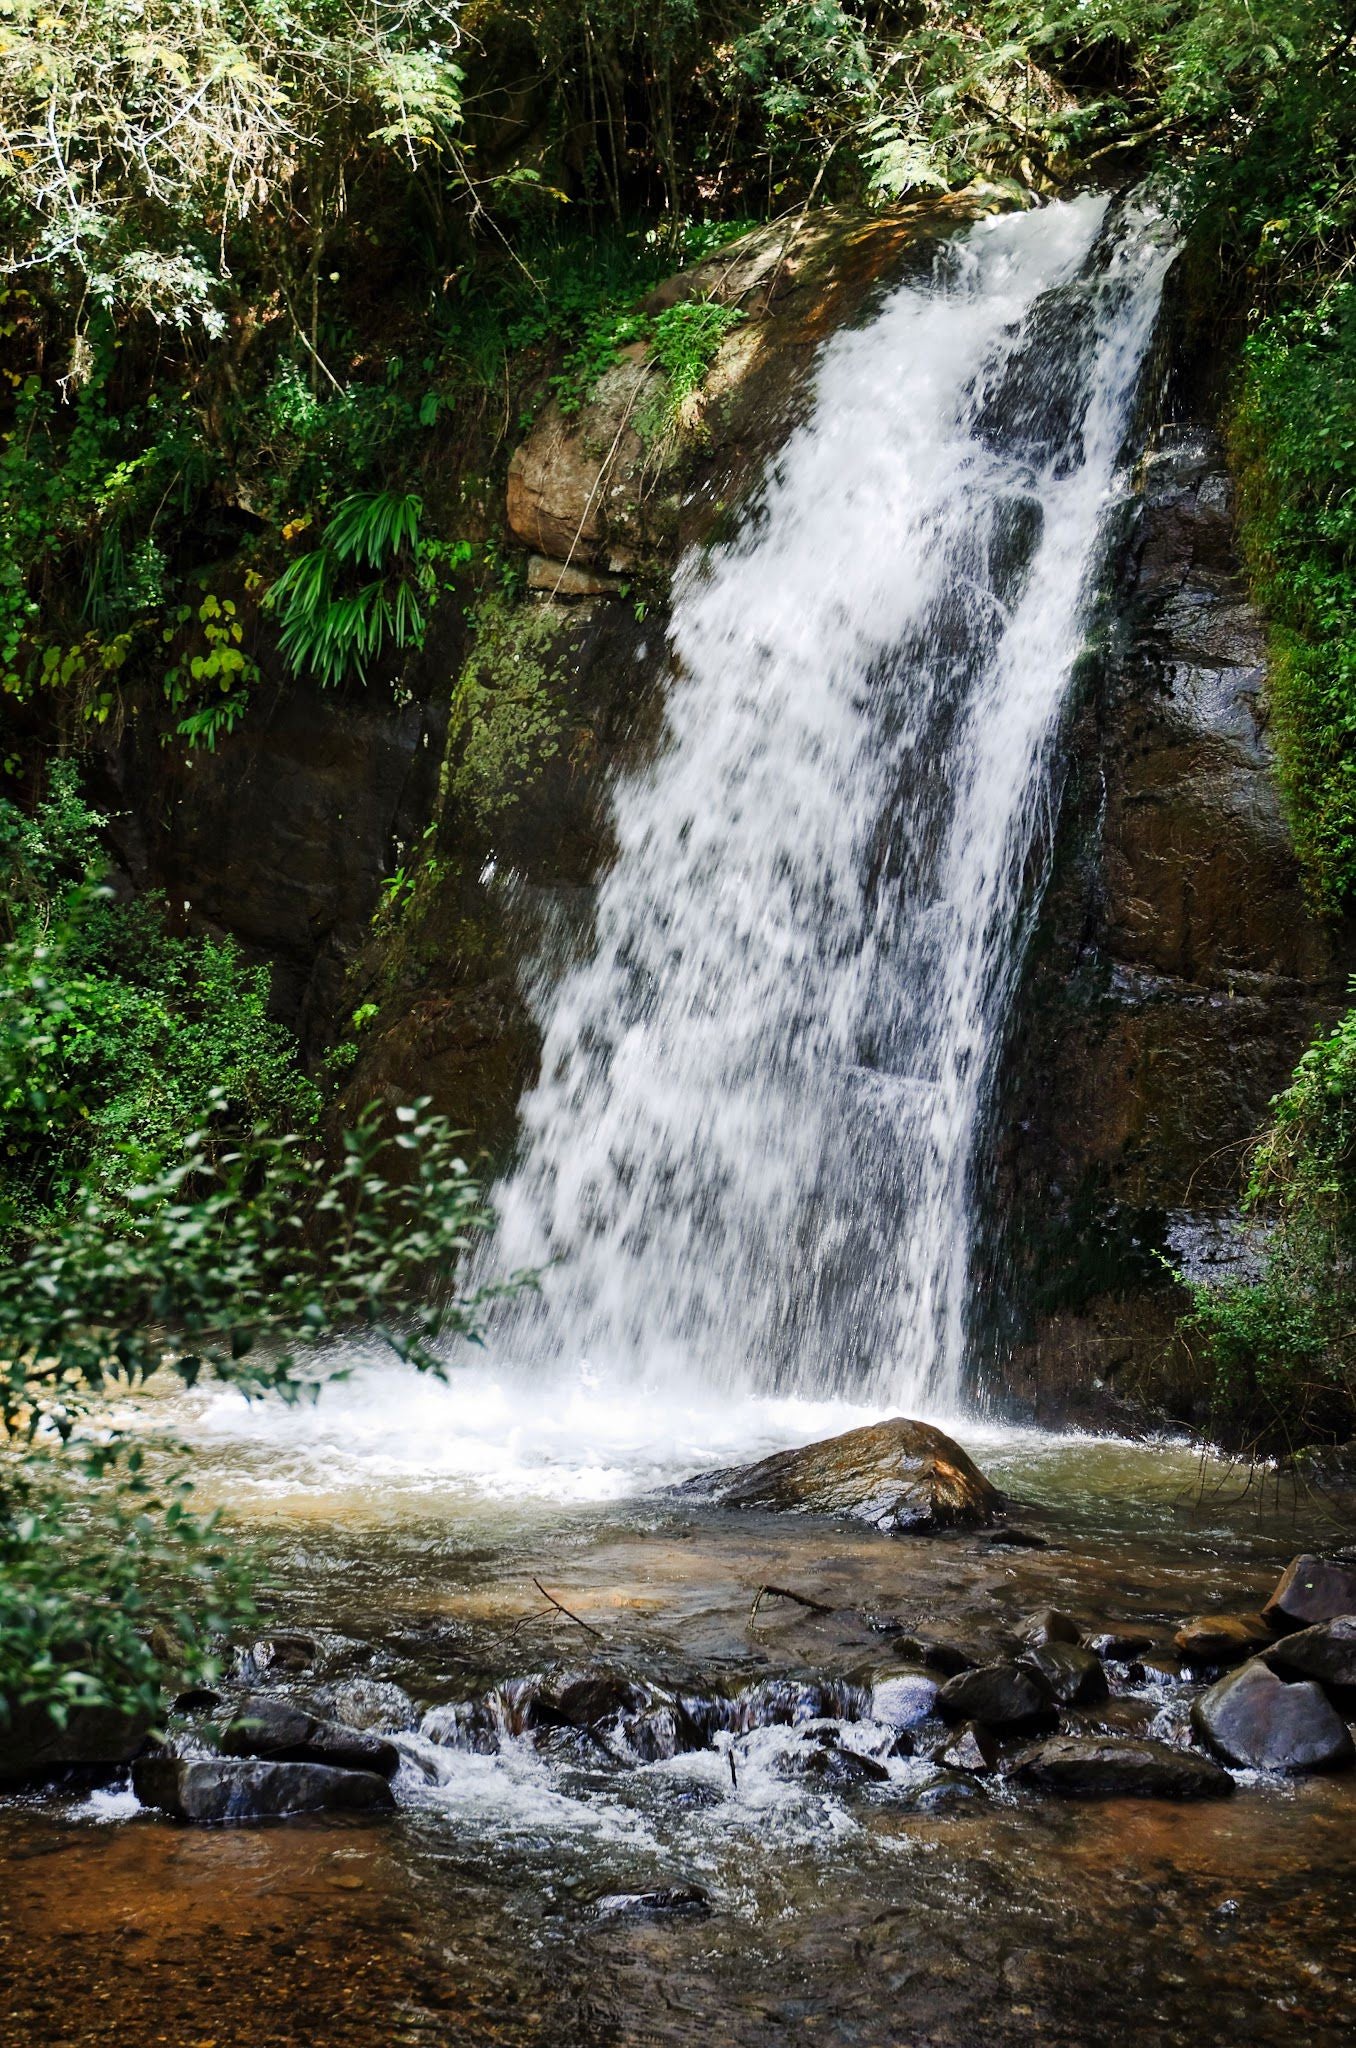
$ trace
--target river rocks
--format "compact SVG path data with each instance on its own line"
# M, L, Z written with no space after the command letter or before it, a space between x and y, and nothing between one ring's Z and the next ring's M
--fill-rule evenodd
M1235 1788L1227 1772L1206 1758L1151 1739L1129 1740L1106 1737L1056 1737L1019 1755L1008 1774L1010 1781L1027 1789L1072 1798L1156 1797L1180 1800L1229 1796Z
M1332 1562L1304 1553L1292 1560L1263 1610L1263 1620L1277 1632L1294 1631L1347 1614L1356 1614L1356 1566Z
M944 1639L912 1635L896 1637L890 1647L895 1655L907 1661L917 1662L948 1677L973 1668L979 1660L961 1645Z
M847 1791L867 1785L887 1782L890 1775L886 1766L873 1757L843 1746L835 1729L819 1731L815 1739L803 1742L777 1756L771 1763L772 1774L780 1778L805 1782L820 1790Z
M1259 1616L1203 1615L1187 1621L1174 1635L1174 1647L1184 1660L1193 1665L1220 1666L1240 1663L1271 1643L1271 1633Z
M1000 1662L970 1670L948 1681L940 1690L936 1706L944 1718L953 1722L976 1721L989 1728L1014 1731L1033 1730L1056 1720L1051 1691L1040 1674L1016 1662Z
M708 1918L712 1909L708 1895L697 1886L670 1886L643 1892L605 1894L594 1901L594 1911L600 1918L608 1920L647 1919L666 1917Z
M1258 1660L1227 1675L1196 1700L1192 1708L1192 1724L1199 1737L1230 1762L1238 1766L1295 1773L1335 1769L1351 1765L1355 1753L1348 1728L1318 1685L1304 1680L1288 1683Z
M870 1718L896 1729L914 1728L934 1711L940 1688L940 1678L922 1667L894 1672L880 1678L872 1688L870 1698Z
M1080 1641L1080 1630L1071 1617L1057 1610L1046 1608L1026 1617L1018 1624L1017 1633L1021 1641L1034 1646L1043 1646L1051 1643L1076 1644Z
M811 1513L862 1520L886 1534L921 1533L989 1522L1003 1499L958 1445L930 1425L898 1418L800 1448L775 1454L752 1465L702 1474L675 1491L700 1495L722 1506L778 1512Z
M1138 1658L1155 1647L1155 1638L1150 1635L1122 1627L1089 1633L1082 1638L1083 1646L1104 1660L1114 1662L1128 1662Z
M259 1758L283 1762L326 1764L339 1769L377 1772L389 1779L398 1771L401 1756L395 1745L371 1733L319 1718L290 1701L272 1696L253 1696L245 1700L221 1735L221 1749L226 1756Z
M1345 1692L1356 1690L1356 1613L1336 1617L1283 1637L1265 1653L1265 1663L1281 1674L1316 1680L1329 1687Z
M133 1786L140 1800L181 1820L200 1824L253 1821L330 1811L381 1813L393 1810L395 1802L386 1778L374 1773L339 1769L320 1764L238 1760L229 1758L179 1759L167 1756L142 1759L133 1768Z
M948 1770L980 1774L992 1771L997 1765L998 1747L989 1731L974 1721L962 1724L934 1753L934 1760Z
M402 1732L415 1728L418 1717L410 1696L402 1687L392 1681L356 1676L336 1685L326 1697L331 1716L346 1727L374 1732Z
M1108 1697L1108 1683L1102 1663L1093 1652L1075 1644L1064 1642L1053 1642L1042 1645L1034 1645L1023 1654L1022 1661L1038 1673L1056 1700L1065 1705L1089 1705L1099 1703Z
M60 1727L40 1705L12 1708L8 1721L0 1726L0 1785L15 1783L72 1768L98 1768L125 1764L142 1749L150 1724L147 1716L127 1716L111 1707L74 1706Z

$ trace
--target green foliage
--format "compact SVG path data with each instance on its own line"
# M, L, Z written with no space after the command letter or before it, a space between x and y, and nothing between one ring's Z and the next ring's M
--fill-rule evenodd
M1255 1149L1247 1194L1249 1211L1270 1223L1265 1270L1258 1281L1194 1287L1194 1310L1183 1326L1188 1344L1201 1346L1210 1373L1213 1424L1221 1435L1266 1455L1312 1441L1341 1440L1356 1431L1356 1060L1355 1009L1303 1054L1290 1087L1275 1100L1270 1126Z
M1244 541L1257 595L1274 621L1269 693L1284 793L1310 891L1321 910L1336 912L1356 906L1356 286L1340 284L1316 308L1271 316L1248 343L1230 437L1242 495Z
M247 965L232 942L173 936L154 902L123 902L93 885L107 865L98 840L102 821L80 799L72 763L54 764L48 795L32 817L0 801L0 857L6 907L0 930L0 1241L46 1225L93 1187L114 1199L137 1178L136 1152L181 1139L210 1115L221 1142L263 1120L306 1128L315 1120L319 1097L296 1070L294 1042L268 1015L269 979L265 970Z

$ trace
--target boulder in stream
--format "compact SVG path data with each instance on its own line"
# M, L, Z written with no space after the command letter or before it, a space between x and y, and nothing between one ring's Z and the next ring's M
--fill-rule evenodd
M1265 1661L1273 1669L1286 1675L1316 1680L1325 1686L1344 1692L1356 1691L1356 1613L1336 1617L1283 1637L1266 1652Z
M1356 1759L1350 1731L1318 1684L1304 1679L1289 1683L1257 1659L1228 1674L1197 1699L1192 1707L1192 1722L1198 1736L1236 1766L1295 1773L1345 1768Z
M946 1528L987 1525L1002 1504L1002 1497L955 1442L930 1425L896 1417L800 1448L777 1453L753 1464L701 1474L674 1490L683 1494L701 1496L720 1506L843 1517L864 1521L886 1534L925 1533Z
M1268 1645L1272 1639L1270 1631L1259 1615L1199 1615L1187 1621L1174 1633L1174 1648L1189 1665L1226 1666L1241 1663Z
M1128 1797L1157 1797L1181 1800L1229 1796L1235 1787L1228 1773L1209 1759L1149 1738L1128 1740L1104 1736L1078 1737L1065 1736L1052 1739L1026 1751L1016 1759L1008 1775L1013 1783L1037 1791L1072 1798Z
M1037 1672L1048 1687L1055 1700L1065 1705L1089 1705L1099 1703L1108 1697L1108 1681L1101 1661L1092 1651L1066 1641L1034 1645L1023 1653L1022 1662Z
M370 1732L321 1719L287 1699L265 1695L247 1697L221 1735L221 1747L225 1755L274 1761L330 1765L336 1769L377 1772L387 1778L394 1776L400 1765L400 1754L394 1744Z
M1293 1559L1261 1613L1265 1622L1278 1633L1304 1629L1314 1624L1356 1612L1356 1566L1323 1559L1310 1554L1303 1554Z
M1051 1690L1041 1675L1022 1663L998 1662L963 1673L945 1683L938 1695L938 1711L950 1722L975 1721L990 1729L1032 1730L1055 1723L1056 1713Z
M0 1786L72 1769L99 1769L123 1764L134 1758L144 1743L150 1723L147 1716L129 1716L110 1706L74 1706L60 1727L41 1705L15 1706L0 1735Z
M330 1811L384 1813L394 1809L395 1801L385 1778L373 1772L335 1769L327 1765L220 1758L188 1759L161 1756L142 1759L134 1766L133 1784L139 1800L180 1820L198 1824L239 1823Z

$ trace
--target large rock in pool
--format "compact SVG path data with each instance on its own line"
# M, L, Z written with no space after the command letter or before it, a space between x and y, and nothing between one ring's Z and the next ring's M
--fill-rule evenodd
M1002 1497L957 1444L933 1426L897 1417L801 1448L774 1454L754 1464L698 1475L675 1491L704 1497L723 1506L845 1517L863 1521L885 1533L922 1533L949 1527L987 1525L1002 1504Z
M140 1760L133 1768L133 1785L139 1799L181 1820L196 1823L245 1822L330 1811L383 1812L394 1810L395 1801L385 1778L371 1772L343 1770L317 1764L250 1761L220 1758L190 1759L155 1757Z
M1356 1567L1302 1554L1291 1562L1263 1610L1263 1620L1277 1632L1294 1631L1347 1614L1356 1614Z
M1297 1773L1349 1767L1356 1755L1348 1728L1318 1684L1308 1681L1287 1682L1258 1660L1228 1674L1195 1701L1191 1717L1197 1734L1226 1759L1238 1766Z
M1009 1772L1010 1781L1040 1792L1075 1798L1126 1797L1158 1797L1182 1800L1227 1796L1235 1789L1229 1774L1207 1758L1149 1739L1125 1740L1097 1735L1093 1737L1056 1737L1020 1755Z

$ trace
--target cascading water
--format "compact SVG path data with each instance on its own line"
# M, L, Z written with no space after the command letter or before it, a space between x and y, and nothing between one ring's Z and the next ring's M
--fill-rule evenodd
M523 1103L521 1161L499 1191L496 1267L547 1266L541 1296L512 1303L492 1334L504 1358L588 1363L612 1374L895 1402L915 1413L954 1410L964 1382L976 1159L987 1090L1019 960L1032 857L1048 838L1053 743L1088 613L1104 526L1171 249L1157 221L1130 208L1108 227L1106 199L1089 197L983 222L944 252L931 278L903 284L864 329L836 336L821 355L810 418L791 438L741 538L683 565L675 594L666 745L615 793L616 861L600 888L590 957L534 992L543 1034L542 1077Z

